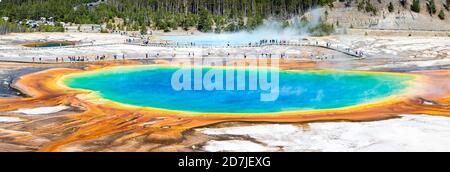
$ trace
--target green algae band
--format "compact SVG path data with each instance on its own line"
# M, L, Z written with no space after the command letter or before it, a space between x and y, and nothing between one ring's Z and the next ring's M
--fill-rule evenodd
M133 69L127 68L116 68L87 74L73 75L63 80L66 85L73 88L95 91L103 98L124 104L182 111L212 113L267 113L291 111L312 110L340 108L377 101L392 95L401 93L408 86L406 82L414 78L406 75L379 73L328 71L279 71L279 86L276 92L279 96L273 101L261 101L261 94L269 92L259 88L255 90L248 89L249 75L245 75L246 89L242 90L188 90L178 91L172 87L172 77L179 68L157 67L138 67ZM248 74L256 69L215 69L223 72L224 74L230 70L235 73L244 72ZM212 69L204 68L199 70L204 74ZM225 88L226 83L230 81L225 78L223 83ZM193 74L191 80L195 79ZM192 86L196 85L192 81Z

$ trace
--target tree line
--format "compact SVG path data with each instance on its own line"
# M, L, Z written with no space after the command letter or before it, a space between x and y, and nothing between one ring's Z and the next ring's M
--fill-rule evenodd
M302 14L312 8L319 6L331 5L336 0L97 0L8 0L3 0L0 4L0 16L5 16L9 17L11 22L27 19L33 19L37 20L41 17L53 17L56 21L63 22L68 22L80 24L91 24L108 23L109 27L117 29L139 30L144 27L152 27L158 29L169 31L180 27L187 29L191 27L196 27L201 31L213 31L212 27L214 24L216 32L227 31L234 31L246 29L250 30L255 28L262 23L263 20L271 17L281 19L287 19L297 15ZM120 25L112 22L115 17L124 19L124 24ZM96 3L92 6L88 6L89 3Z

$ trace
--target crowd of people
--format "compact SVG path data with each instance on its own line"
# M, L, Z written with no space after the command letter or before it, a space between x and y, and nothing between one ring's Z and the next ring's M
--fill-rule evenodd
M164 47L165 46L169 47L178 46L195 46L198 44L195 42L176 42L166 41L156 42L152 42L147 39L145 39L141 42L143 45L150 46L160 46ZM289 44L289 42L285 40L278 40L272 39L274 40L261 40L258 42L249 42L246 44L233 44L229 42L226 43L226 46L228 47L235 46L233 45L241 46L243 45L252 47L253 46L272 45L285 45ZM134 39L128 39L124 41L127 43L132 43L137 41ZM201 46L208 46L205 44L201 44Z
M105 55L87 56L74 56L60 57L56 57L54 62L58 63L69 62L91 62L109 60L126 60L125 54L120 55L113 55L109 56ZM255 54L255 58L266 58L270 59L276 57L282 59L286 59L290 56L286 53L278 53L278 55L273 53L262 53L260 54ZM310 53L310 59L316 59L323 60L334 59L334 55L329 55L323 54L316 56L312 53ZM161 57L161 53L156 53L152 54L147 52L145 55L145 59L157 59ZM239 54L233 54L233 56L237 57L241 54L244 59L250 58L249 54L245 53L237 53ZM33 57L31 62L44 62L42 57L37 58ZM187 52L187 58L195 58L195 52ZM174 52L167 55L172 58L176 58L178 54ZM211 57L213 54L209 52L200 56L204 57ZM227 58L232 57L231 53L227 52L226 55ZM49 60L45 62L50 62Z
M108 60L108 57L105 55L98 55L94 56L90 56L92 57L86 56L74 56L60 57L56 57L54 62L58 63L63 62L84 62L97 61L101 61ZM37 57L32 57L32 62L44 62L42 57L36 58ZM112 59L116 60L120 59L118 55L114 55L113 54ZM123 54L122 57L123 60L125 60L125 54ZM47 62L49 62L48 60Z
M120 55L110 55L109 57L106 55L84 56L79 56L57 57L55 58L55 62L59 63L60 62L90 62L94 61L115 60L120 60L118 59L126 60L124 53ZM285 59L289 58L287 53L283 52L283 53L271 53L267 53L255 54L254 57L259 58L270 58L277 57L281 59ZM273 39L271 40L260 40L259 43L250 43L247 45L251 46L273 44L287 44L290 42L283 40L277 40ZM312 52L310 55L310 59L316 59L323 60L334 59L334 54L328 55L317 53L320 55L315 56ZM352 52L351 48L342 49L349 54L353 54L356 56L362 57L365 54L361 51L356 51ZM158 53L150 54L152 53L145 53L145 59L154 58L158 59L161 55ZM250 56L246 53L239 53L234 55L235 57L239 57L241 54L244 59L246 59ZM175 58L177 57L176 50L173 50L173 52L166 55L168 57ZM195 57L195 52L190 51L186 54L189 59ZM33 57L32 60L34 62L43 62L43 59L41 57L37 58ZM202 57L209 57L214 54L209 51L205 54L201 54ZM332 47L332 43L326 42L324 47L330 48ZM225 57L231 57L231 53L227 52ZM126 42L132 42L136 40L131 39L127 39ZM145 44L152 44L148 40ZM195 46L195 43L191 42L190 45ZM316 41L315 44L319 45L319 42ZM231 44L229 43L226 45L231 46ZM168 45L167 41L164 45ZM335 46L338 48L338 45Z
M112 55L108 56L106 55L84 56L74 56L60 57L56 57L54 62L58 63L69 62L91 62L109 60L126 60L125 53L120 55ZM276 57L281 59L285 59L289 58L289 54L284 52L282 53L266 53L256 54L253 56L251 56L247 53L237 53L232 54L229 52L227 52L226 55L227 58L234 56L235 57L239 57L240 55L245 59L251 57L262 58L266 58L270 59ZM323 54L316 56L312 53L310 53L310 59L318 59L323 60L334 59L334 55L327 55ZM161 53L145 53L145 59L157 59L161 57ZM42 57L37 58L33 57L31 62L44 62ZM187 58L194 58L196 54L193 52L187 52ZM214 53L208 52L200 56L202 57L212 57ZM167 57L176 58L178 54L174 52L166 55ZM47 60L46 62L52 62Z

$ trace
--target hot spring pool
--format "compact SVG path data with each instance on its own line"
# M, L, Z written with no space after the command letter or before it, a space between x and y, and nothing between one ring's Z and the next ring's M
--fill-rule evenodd
M38 42L22 45L26 47L42 48L46 48L61 47L74 45L77 43L75 42L69 41L66 41L62 42Z
M36 47L43 48L58 47L68 46L71 44L64 44L54 43L51 43L47 44L43 44L34 46Z
M220 90L208 91L204 90L192 91L177 91L172 88L171 81L172 75L180 68L162 67L151 67L147 66L132 68L115 68L89 73L71 75L63 79L63 83L69 87L94 91L103 98L124 104L173 110L193 112L214 113L267 113L293 111L341 108L376 101L392 95L401 93L408 86L407 81L412 80L414 76L380 73L376 73L329 71L279 71L279 97L274 101L261 101L260 96L264 89L234 91ZM236 74L240 72L249 73L252 69L222 69L215 69L224 72L232 72ZM196 69L205 74L210 68ZM248 74L246 81L248 82Z

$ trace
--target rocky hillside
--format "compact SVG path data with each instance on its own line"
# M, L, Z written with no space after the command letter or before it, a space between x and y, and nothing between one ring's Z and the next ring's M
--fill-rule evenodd
M411 10L411 6L414 0L346 0L343 2L345 0L341 0L332 4L332 7L327 7L322 10L322 17L329 23L333 23L338 26L346 28L360 28L406 30L433 30L450 31L450 11L446 9L447 0L434 0L434 9L433 11L430 4L432 0L419 0L420 11L418 12ZM443 15L439 15L442 11Z

